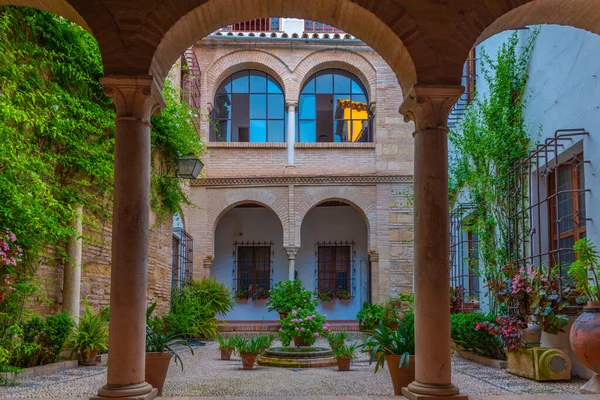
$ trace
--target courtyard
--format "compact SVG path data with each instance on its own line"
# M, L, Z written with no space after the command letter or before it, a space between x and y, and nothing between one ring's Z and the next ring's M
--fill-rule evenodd
M365 355L360 355L349 372L338 372L337 367L306 369L295 369L259 367L249 371L241 369L241 359L235 356L229 361L220 361L217 342L209 342L204 346L195 347L193 356L189 351L182 354L184 370L171 363L162 396L169 397L273 396L378 396L393 395L392 383L387 369L375 374ZM470 396L553 395L577 393L584 380L574 379L568 382L537 382L509 374L505 371L486 366L454 356L452 361L453 382L461 387L462 392ZM80 367L45 376L22 379L20 385L9 387L0 387L0 398L84 398L94 396L97 389L106 379L106 365L91 367ZM316 345L328 346L325 341L319 340Z

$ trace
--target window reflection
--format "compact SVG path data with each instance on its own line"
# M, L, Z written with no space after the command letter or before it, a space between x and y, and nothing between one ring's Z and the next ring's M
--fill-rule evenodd
M303 142L371 142L372 138L370 126L372 117L368 109L368 99L365 88L356 76L346 71L335 69L328 69L316 73L305 84L300 95L298 111L298 141Z
M271 76L263 72L255 70L246 70L235 73L223 81L219 86L215 95L212 117L214 122L211 131L211 141L238 142L285 142L285 107L283 91L277 81Z

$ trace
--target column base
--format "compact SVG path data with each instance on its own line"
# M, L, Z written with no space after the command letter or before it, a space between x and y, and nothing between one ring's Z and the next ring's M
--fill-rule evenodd
M90 400L105 400L109 399L132 400L151 400L158 396L158 390L146 382L124 386L110 385L107 384L98 390L98 395L90 398Z
M600 375L595 375L585 384L580 388L581 393L586 394L599 394L600 392Z
M429 400L438 399L442 396L444 399L461 400L467 400L469 396L461 395L458 388L452 384L441 385L431 384L426 384L416 381L414 381L407 386L409 387L402 388L402 392L405 397L410 400Z

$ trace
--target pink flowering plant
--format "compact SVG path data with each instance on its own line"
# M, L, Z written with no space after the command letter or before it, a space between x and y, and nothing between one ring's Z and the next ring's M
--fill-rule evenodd
M15 290L10 281L10 274L14 268L21 259L22 255L22 249L17 243L16 236L11 232L7 230L0 230L0 302L2 302L5 298L7 296Z
M510 317L506 316L496 317L496 323L487 321L481 322L477 322L475 328L476 331L484 331L491 335L499 336L504 343L507 351L514 351L519 349L525 347L525 343L521 335L521 330L525 328L528 325L515 316Z
M302 337L311 345L320 337L330 330L325 316L320 314L313 308L309 307L304 309L293 309L281 323L279 331L280 340L284 346L288 346L294 336Z

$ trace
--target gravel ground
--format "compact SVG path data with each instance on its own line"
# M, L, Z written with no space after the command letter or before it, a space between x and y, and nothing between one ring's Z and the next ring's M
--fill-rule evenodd
M259 367L251 371L242 371L240 358L233 357L231 361L220 361L216 343L209 343L205 346L196 348L194 356L189 353L182 354L185 367L183 371L177 366L171 365L163 392L163 396L295 396L328 395L393 395L393 389L387 369L373 375L373 366L369 366L367 358L362 357L353 363L352 370L348 372L338 372L337 367L317 369L291 369ZM577 394L584 381L575 379L570 382L541 383L511 375L505 372L456 357L453 361L453 382L460 387L462 393L470 395L558 394ZM27 398L86 397L95 395L98 388L106 382L106 371L104 366L91 367L80 367L41 377L24 378L18 386L0 387L0 398L22 397ZM324 342L316 345L326 346Z

